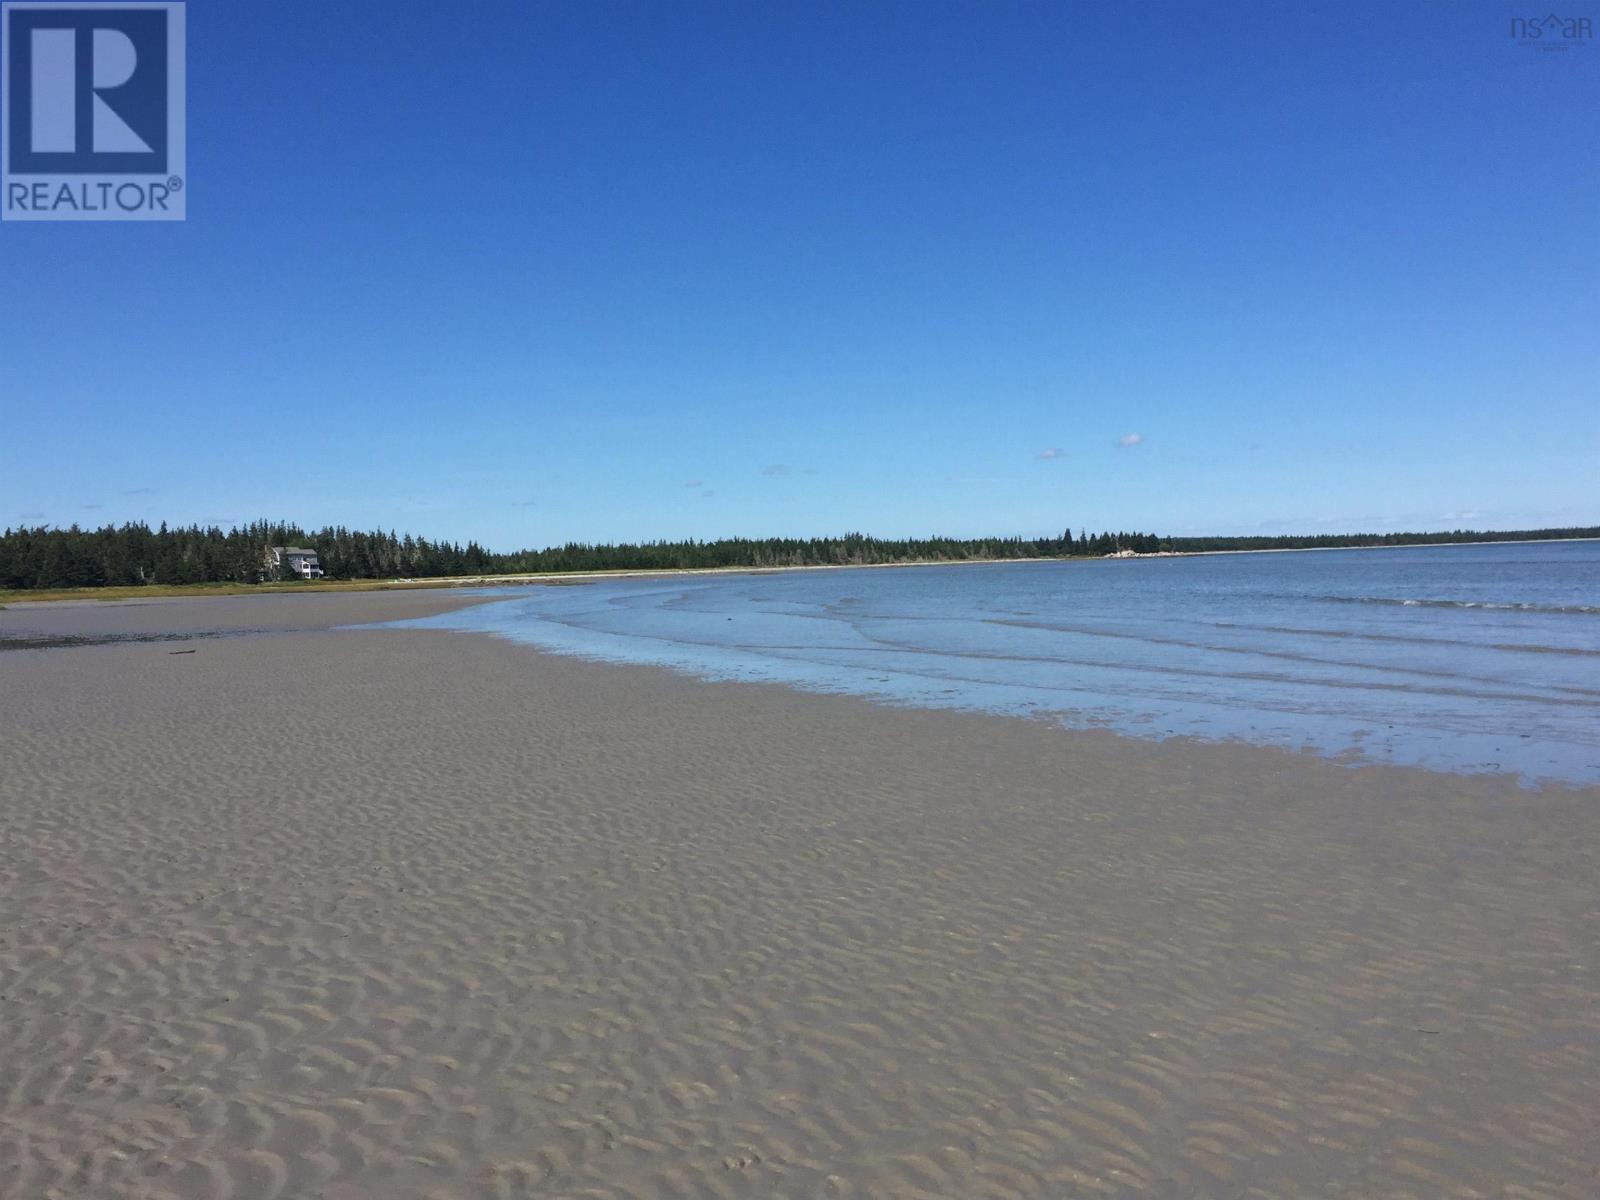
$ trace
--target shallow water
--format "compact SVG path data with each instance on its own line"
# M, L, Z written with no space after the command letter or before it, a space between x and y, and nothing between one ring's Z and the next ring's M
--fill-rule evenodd
M1511 772L1531 781L1600 782L1600 541L1132 559L606 580L576 587L506 589L506 600L404 625L486 631L562 653L610 661L664 665L706 678L767 681L911 704L1046 716L1070 727L1107 727L1138 736L1229 738L1443 770Z

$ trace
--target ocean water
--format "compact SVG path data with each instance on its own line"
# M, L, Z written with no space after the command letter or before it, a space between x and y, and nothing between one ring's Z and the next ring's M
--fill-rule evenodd
M505 600L406 625L483 631L585 659L667 666L706 679L763 681L907 704L1042 717L1072 728L1108 727L1137 737L1231 739L1311 750L1357 762L1394 762L1450 771L1513 773L1528 781L1600 782L1600 542L1541 543L1224 555L1181 558L941 566L603 580L578 586L507 588Z

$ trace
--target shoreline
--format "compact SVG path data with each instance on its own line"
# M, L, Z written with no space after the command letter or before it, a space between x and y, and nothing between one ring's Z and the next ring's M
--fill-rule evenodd
M542 658L667 675L692 687L770 688L790 695L850 699L883 711L946 713L1005 723L1020 721L1070 738L1106 736L1127 743L1133 754L1141 747L1229 747L1247 754L1260 752L1347 770L1418 772L1427 778L1504 780L1520 793L1594 791L1600 801L1600 785L1556 776L1529 776L1514 769L1472 770L1362 756L1354 751L1254 740L1239 734L1208 736L1178 732L1155 736L1104 725L1076 725L1060 720L1062 711L1046 708L1012 712L976 707L908 702L868 692L818 690L782 680L728 680L670 664L622 661L561 651L485 629L391 627L393 622L433 617L506 600L488 588L473 592L465 588L299 593L253 594L206 597L161 597L135 602L47 603L0 612L0 661L33 652L53 653L94 648L139 647L300 636L325 637L347 633L423 633L478 640Z
M260 585L239 584L151 585L152 594L141 596L136 588L82 589L31 600L23 590L0 602L0 610L44 605L99 604L135 604L169 600L214 599L242 596L306 595L464 589L535 584L589 583L611 579L768 574L797 572L926 567L982 566L1033 563L1080 563L1234 555L1386 550L1439 549L1470 546L1523 545L1600 541L1596 538L1552 538L1463 542L1437 542L1363 546L1277 547L1230 550L1131 552L1094 556L1062 556L921 560L881 563L841 564L815 564L792 566L636 569L587 572L548 572L498 576L430 577L412 579L331 581L322 584ZM97 597L100 590L119 594Z

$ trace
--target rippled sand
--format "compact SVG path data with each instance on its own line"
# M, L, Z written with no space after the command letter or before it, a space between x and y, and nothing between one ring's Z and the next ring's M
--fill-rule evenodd
M289 633L0 652L0 1195L7 1197L1070 1197L1075 1196L1592 1197L1600 1193L1600 794L1366 768L1241 747L1153 745L1014 720L919 711L558 659L474 635L392 631L317 632L315 624L414 614L454 598L351 595L0 612L0 636L292 629Z

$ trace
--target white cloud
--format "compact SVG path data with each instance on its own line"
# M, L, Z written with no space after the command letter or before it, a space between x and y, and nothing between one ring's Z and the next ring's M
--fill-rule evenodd
M1050 447L1038 453L1035 457L1040 460L1055 460L1065 457L1065 451L1058 447Z
M1145 439L1143 434L1135 432L1126 434L1117 439L1117 445L1124 448L1136 446L1142 444Z
M773 464L764 468L761 473L763 476L772 477L778 477L790 475L790 468L785 464Z

